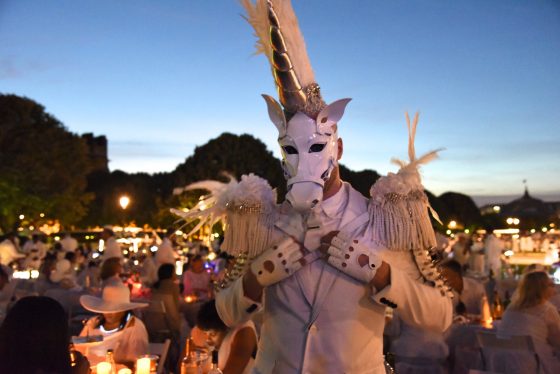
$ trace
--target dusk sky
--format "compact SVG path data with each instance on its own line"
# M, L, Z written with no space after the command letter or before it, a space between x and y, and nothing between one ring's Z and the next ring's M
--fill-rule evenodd
M293 0L317 80L327 103L345 97L353 98L338 128L346 146L342 162L353 170L373 169L383 174L397 169L390 161L391 157L406 158L407 134L404 112L421 111L416 147L418 154L444 146L440 159L422 168L425 186L437 195L450 190L475 195L521 195L525 178L533 195L548 200L560 200L560 1L554 0L368 0L352 1L318 0ZM72 132L107 135L111 170L158 172L172 170L199 146L225 132L252 134L266 144L279 157L276 127L270 123L261 93L277 95L265 56L254 56L254 39L250 26L241 18L242 8L236 0L85 0L0 0L0 92L26 96L42 104Z

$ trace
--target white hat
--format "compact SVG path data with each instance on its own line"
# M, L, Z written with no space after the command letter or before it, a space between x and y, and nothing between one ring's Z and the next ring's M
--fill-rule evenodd
M148 303L138 303L130 302L130 292L127 286L118 284L120 285L108 285L103 288L102 298L88 295L82 295L80 298L80 302L83 307L88 310L97 313L115 313L129 310L137 308L147 307Z
M57 283L64 279L65 278L70 278L71 276L71 265L70 261L66 259L62 259L57 262L55 268L51 273L50 276L50 280L53 282Z

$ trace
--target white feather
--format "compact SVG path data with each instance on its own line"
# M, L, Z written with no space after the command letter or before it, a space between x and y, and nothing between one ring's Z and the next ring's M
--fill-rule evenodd
M302 87L305 87L314 82L314 74L308 57L304 39L299 27L297 18L292 8L291 1L287 0L272 0L273 7L277 15L283 37L294 69ZM268 14L268 6L266 0L257 0L255 4L250 0L241 0L241 4L245 9L247 14L245 18L252 26L258 39L256 43L256 53L265 53L272 67L272 50L270 44L270 40Z

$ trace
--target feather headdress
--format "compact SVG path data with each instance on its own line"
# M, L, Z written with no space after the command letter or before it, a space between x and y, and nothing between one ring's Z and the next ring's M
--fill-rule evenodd
M325 104L321 98L319 85L315 82L314 74L308 56L304 39L299 27L297 18L289 0L258 0L254 3L250 0L240 0L247 13L246 19L254 29L257 38L256 47L256 53L264 53L269 61L282 105L287 113L292 115L299 111L306 113L310 118L315 118Z
M432 208L424 191L419 171L419 167L437 158L439 150L434 150L416 159L414 143L419 116L418 112L411 123L407 112L406 117L408 128L408 150L409 162L395 159L391 161L401 167L399 171L382 177L371 187L370 192L371 197L369 207L371 229L373 230L373 237L375 241L393 251L412 251L417 266L423 277L437 286L443 295L450 293L445 288L441 275L432 262L430 250L436 247L435 233L431 224L430 212L437 221L441 223L437 214Z
M172 207L171 212L179 216L187 222L199 221L189 235L195 232L205 224L213 225L220 220L226 224L225 237L221 248L228 253L235 256L243 253L252 258L262 252L271 242L274 228L274 219L276 211L276 197L274 192L267 181L253 174L242 176L239 183L232 176L228 183L210 180L197 182L182 188L175 189L174 193L198 189L209 190L209 194L202 197L194 208L186 212Z

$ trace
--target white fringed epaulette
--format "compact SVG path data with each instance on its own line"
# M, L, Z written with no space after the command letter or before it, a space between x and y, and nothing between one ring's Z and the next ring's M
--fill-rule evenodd
M451 295L444 282L443 278L431 259L430 250L436 247L436 240L429 213L439 222L441 223L437 214L430 205L422 184L419 172L420 165L425 164L436 158L439 150L432 151L417 159L415 153L414 142L419 113L415 115L412 125L407 112L406 116L409 132L409 142L408 147L409 163L399 160L391 160L401 167L397 173L391 173L378 179L370 190L371 198L369 204L370 223L374 240L378 243L393 251L412 251L415 262L420 272L426 281L432 283L441 291L442 295Z
M183 218L186 222L199 221L195 227L188 235L198 231L203 224L212 225L220 220L225 223L224 240L221 249L233 256L244 254L248 259L252 259L261 253L271 243L276 213L276 199L275 192L266 180L253 174L242 176L239 183L232 176L228 183L209 180L194 183L174 191L178 194L189 190L200 189L209 190L210 194L203 196L194 208L186 212L178 209L171 209L171 212Z

